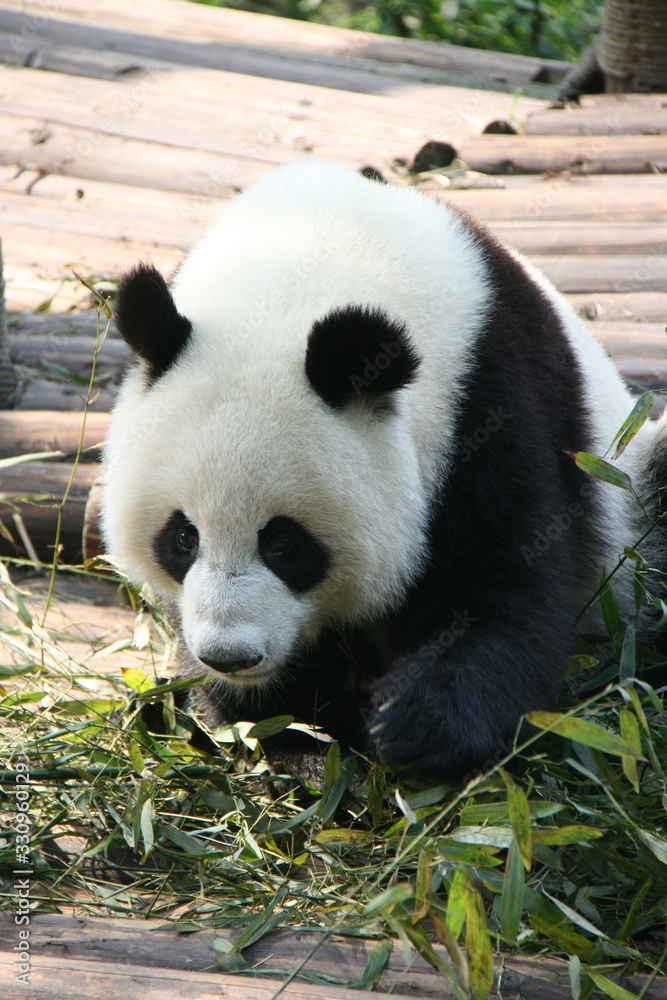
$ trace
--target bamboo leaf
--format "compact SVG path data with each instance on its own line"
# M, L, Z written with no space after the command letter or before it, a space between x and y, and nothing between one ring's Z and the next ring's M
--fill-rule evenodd
M60 451L53 451L49 452L44 452L32 453L0 459L0 470L12 467L17 465L41 461L47 461L64 457L64 453Z
M619 713L621 736L627 743L633 747L637 755L641 755L641 740L639 730L639 724L635 713L630 709L621 709ZM639 793L639 782L636 757L623 754L622 759L623 773L632 786L635 792Z
M627 474L604 460L585 452L568 452L582 471L611 485L631 491L632 485L630 478Z
M570 955L574 954L585 960L590 960L595 951L594 943L575 932L573 928L565 923L554 923L537 913L531 915L530 920L537 931L550 938L561 950Z
M532 863L532 839L531 818L528 803L524 792L502 768L501 775L507 787L508 805L514 840L526 871L529 871Z
M374 763L371 767L366 780L366 788L367 798L373 824L373 826L378 826L382 819L383 811L383 796L385 784L384 774L380 766Z
M575 924L598 937L607 938L608 936L598 929L598 928L572 908L567 905L550 894L545 890L543 890L546 897L552 901L571 922Z
M154 833L153 826L154 808L151 799L147 799L143 804L140 817L140 826L141 834L144 845L144 853L148 854L152 848L154 843Z
M555 845L559 846L587 842L604 836L604 831L585 825L574 824L561 827L533 829L533 845Z
M361 980L362 984L367 990L376 985L385 967L392 950L393 942L391 938L385 938L377 943L371 951L366 961Z
M380 913L390 912L397 904L405 901L413 896L414 890L412 886L407 883L400 883L382 892L371 900L366 905L363 913L367 916Z
M274 735L285 730L294 720L293 716L287 715L283 715L267 719L255 724L248 730L247 734L249 737L261 740Z
M477 891L473 891L469 894L466 915L466 949L471 990L476 1000L487 1000L493 983L493 975L494 971L492 947L487 927L483 901L481 896Z
M141 775L145 768L145 764L139 745L136 740L132 738L129 745L129 753L130 759L137 774Z
M156 688L156 684L142 671L137 668L127 668L121 667L122 676L125 684L133 690L141 693Z
M471 845L458 843L448 838L443 838L437 842L437 851L438 855L458 862L465 865L488 867L495 867L502 863L501 859L496 856L500 848L483 845Z
M608 634L613 643L616 651L620 647L623 634L623 628L615 598L605 571L603 571L600 589L600 605L603 617Z
M337 828L333 828L320 831L314 839L319 843L325 846L362 846L373 842L374 838L373 834L367 831L359 831Z
M524 875L524 866L516 842L512 843L509 851L506 865L501 899L500 914L501 930L508 944L515 944L519 929L522 914L525 882Z
M637 1000L637 995L628 990L616 983L615 983L600 973L587 969L586 973L593 981L597 987L613 1000Z
M468 899L471 892L472 880L470 871L466 868L458 868L451 882L447 902L446 921L455 939L459 938L466 918Z
M568 967L572 1000L580 1000L581 994L581 961L577 955L572 955L569 960Z
M667 841L648 831L640 829L636 832L658 860L667 866Z
M336 742L332 742L329 747L325 760L324 781L322 793L322 800L326 801L334 785L340 776L340 745Z
M285 898L286 890L283 886L276 894L263 911L244 930L231 947L229 954L238 954L245 948L256 942L274 926L281 919L280 914L273 914L274 908Z
M554 732L564 737L613 755L620 756L627 754L638 759L644 759L634 748L623 739L595 724L587 721L550 712L535 711L527 714L525 719L538 728Z
M422 928L408 925L404 930L409 940L414 946L419 954L445 977L452 987L457 1000L468 1000L467 996L453 971L435 950L431 942Z
M446 949L459 979L465 991L469 991L469 973L467 960L464 952L460 947L447 922L439 910L431 909L431 917L435 930Z
M431 897L431 881L433 861L430 855L423 849L419 855L416 879L415 898L415 904L412 919L412 924L415 925L421 921L429 912Z
M654 392L644 391L639 398L629 415L621 426L611 443L609 450L616 444L616 448L612 457L616 460L622 453L650 416L655 402Z

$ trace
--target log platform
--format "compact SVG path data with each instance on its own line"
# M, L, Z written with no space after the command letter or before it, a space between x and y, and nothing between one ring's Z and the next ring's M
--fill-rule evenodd
M62 559L75 561L99 548L91 492L98 477L100 447L128 351L111 328L97 359L94 396L82 431L82 412L99 324L89 293L76 274L110 292L121 271L140 259L149 259L168 274L234 193L278 164L315 154L379 171L389 182L406 183L411 167L435 154L450 168L422 183L473 213L542 268L587 320L635 390L667 387L667 97L614 95L583 98L578 108L554 105L555 83L568 68L564 63L379 36L173 0L64 0L46 5L0 0L0 219L11 348L24 387L18 409L0 412L0 460L41 450L53 453L48 461L0 468L0 495L43 499L0 510L15 543L0 536L0 556L27 554L14 514L41 560L51 560L58 506L70 481L80 440L83 448L62 522ZM0 993L8 998L187 997L272 997L278 980L232 976L215 969L211 932L179 935L162 923L48 914L30 920L35 953L29 989L13 980L15 928L0 922ZM333 938L324 943L308 968L342 985L293 982L283 992L289 998L353 997L350 984L359 983L372 942ZM566 962L504 958L497 971L501 996L546 999L571 996ZM86 607L87 634L71 635L77 612L76 595L65 595L50 628L67 635L73 651L103 635L131 635L134 615L117 607ZM446 982L419 958L407 966L396 947L377 988L394 996L448 997ZM290 970L313 948L314 933L278 932L253 945L252 962ZM667 1000L665 980L660 978L645 995L648 1000ZM100 600L113 602L114 587L100 585ZM117 671L125 651L101 668ZM641 981L626 980L623 987L640 992Z

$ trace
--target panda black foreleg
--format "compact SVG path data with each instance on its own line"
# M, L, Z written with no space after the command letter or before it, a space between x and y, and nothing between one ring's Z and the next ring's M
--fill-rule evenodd
M476 622L465 635L443 653L437 652L433 643L419 646L412 653L401 656L391 671L376 684L372 701L376 713L369 730L383 759L395 765L403 765L424 778L457 782L495 764L507 753L523 713L552 707L569 647L569 616L552 609L549 614L527 614L524 602L520 622L510 612L481 624Z

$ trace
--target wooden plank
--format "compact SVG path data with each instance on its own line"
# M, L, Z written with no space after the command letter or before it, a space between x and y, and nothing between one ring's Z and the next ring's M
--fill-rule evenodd
M237 190L261 176L275 164L276 160L256 160L240 155L228 155L128 138L57 124L38 118L12 116L2 119L3 141L0 151L0 163L53 173L181 192L208 197L229 197ZM293 158L298 158L304 154L296 151Z
M141 966L129 966L118 961L96 962L56 957L31 956L29 986L16 983L14 965L16 954L3 951L0 955L0 984L5 999L20 998L27 1000L98 1000L101 996L109 1000L220 1000L221 994L227 1000L273 1000L278 985L278 981L262 977L222 976L216 973L194 972L183 973ZM313 986L293 981L281 994L287 1000L358 1000L358 991L320 985ZM441 997L454 997L453 991L443 990ZM399 1000L403 994L392 994Z
M36 43L32 39L20 36L15 33L0 31L0 63L28 67L36 67L56 72L102 79L112 80L137 70L138 62L135 58L121 53L106 52Z
M566 293L578 293L596 290L607 292L662 291L667 287L667 256L621 256L589 255L580 257L573 255L550 256L534 255L530 260L551 279L559 290Z
M190 976L214 968L213 945L216 938L235 939L237 932L224 929L179 934L177 926L156 919L142 920L49 914L31 917L31 949L46 962L65 954L74 967L85 962L84 968L103 970L107 964L122 957L120 968L147 971L189 970L187 979L183 974L179 980L186 984ZM248 961L260 969L270 960L271 968L290 971L319 944L306 970L342 982L359 982L375 941L334 935L324 938L321 932L285 930L271 933L245 951ZM560 960L536 958L520 958L504 955L498 964L494 994L543 1000L570 996L567 963ZM390 989L392 996L448 997L450 988L445 980L419 956L412 954L406 962L399 942L395 943L378 985L378 994ZM16 929L7 915L0 924L0 942L8 954L15 941ZM645 994L648 1000L666 1000L667 982L664 976L657 978ZM645 976L617 977L613 979L638 994L647 981ZM229 980L245 986L247 977L228 977L219 970L210 973L226 993ZM447 962L446 953L440 944L435 948ZM297 981L303 989L318 989ZM261 987L263 980L250 980Z
M666 106L665 94L657 93L602 93L598 94L589 94L581 95L578 99L579 106L585 108L598 107L604 109L608 107L631 107L645 111L651 108L662 107Z
M490 227L501 239L525 254L575 254L579 255L602 254L663 255L667 247L667 220L653 225L644 225L637 223L619 223L598 219L584 223L573 219L568 221L548 220L538 222L525 220L495 222Z
M11 192L1 194L3 223L10 225L43 228L62 233L67 240L72 235L83 235L115 240L131 241L148 245L152 242L184 252L202 236L211 217L215 215L220 203L211 207L195 221L189 217L184 219L183 200L177 213L172 207L148 206L145 210L134 204L122 207L105 184L107 198L70 198L68 189L74 182L62 184L63 194L57 201L52 197L44 197L44 192L53 190L64 178L48 177L32 187L30 195ZM667 222L650 226L628 223L620 224L604 219L592 224L573 220L566 223L520 221L496 224L493 228L499 236L524 253L662 253L667 244Z
M615 322L601 321L588 324L588 328L600 340L607 351L619 362L647 360L651 366L657 361L667 361L667 335L665 331L666 323L635 323L621 320Z
M91 8L81 4L58 4L57 13L34 26L30 37L62 45L120 51L192 65L230 68L265 75L304 82L318 81L347 90L381 90L389 84L387 80L449 82L457 75L483 77L492 86L524 84L524 92L531 87L538 93L554 93L533 83L538 78L562 76L569 68L567 63L486 51L481 52L453 45L398 38L230 10L187 9L181 1L166 5L148 1L136 6L124 0L119 8L107 2ZM12 0L3 11L0 28L21 35L23 11L19 2ZM122 30L109 26L122 23Z
M19 509L32 543L41 559L48 562L52 559L58 512L57 504L62 501L72 473L72 464L65 462L40 462L14 466L0 470L0 492L16 497L41 496L46 498L43 503L19 503ZM96 463L81 463L77 468L69 495L63 510L61 530L62 558L69 563L79 561L82 553L82 531L86 499L92 485L99 476L100 470ZM15 547L0 536L0 556L25 554L22 546ZM14 534L10 514L3 507L2 518Z
M90 141L99 143L104 136L114 135L203 150L271 162L286 162L300 149L336 150L338 155L362 160L380 156L386 160L398 156L408 160L430 138L452 139L468 131L455 121L446 125L441 114L414 111L409 119L398 120L392 100L373 98L368 112L345 103L345 115L337 93L325 92L327 101L309 96L309 89L290 86L281 100L264 86L258 91L254 80L224 73L178 71L155 74L138 83L89 80L83 98L75 78L43 71L6 66L0 68L0 104L3 114L34 118L91 131ZM101 116L100 105L109 110Z
M11 335L9 339L10 355L13 362L18 365L33 367L43 371L47 364L56 364L81 377L87 377L91 375L96 341L94 337L51 334L47 336L40 335L24 336ZM118 381L131 356L127 345L118 338L110 338L104 341L98 353L96 368L96 379L111 378ZM83 386L81 391L85 393L87 387Z
M663 135L667 132L667 101L663 96L661 101L653 101L648 104L615 99L589 107L573 107L568 105L561 109L552 109L530 115L525 126L526 134L532 136L618 136Z
M37 410L54 411L75 411L79 414L83 411L84 400L81 394L81 387L66 383L42 380L34 380L24 389L20 398L17 409L31 411ZM89 410L93 412L108 412L112 407L115 397L115 389L98 389L91 401Z
M667 139L661 135L613 136L527 136L483 135L465 140L459 147L458 155L471 169L490 174L523 173L532 174L549 171L570 171L576 174L600 173L605 174L649 173L653 171L664 171L667 167Z
M667 291L660 292L640 292L618 293L590 292L570 294L568 299L573 307L588 321L635 321L639 324L646 322L653 322L667 325Z
M42 410L14 410L10 411L0 410L0 459L43 451L62 451L65 458L72 458L76 453L82 429L82 415L78 413ZM104 439L110 418L107 413L92 412L87 415L81 460L87 462L99 460L99 445Z
M645 225L664 222L667 217L667 176L645 177L649 185L629 184L616 177L596 184L596 177L571 178L566 175L542 179L536 183L534 178L523 185L508 185L509 178L503 179L507 187L500 189L483 189L449 190L444 197L490 222L501 219L520 220L566 220L575 219L579 222L613 218L615 222L640 222ZM642 178L638 176L630 179L639 182Z

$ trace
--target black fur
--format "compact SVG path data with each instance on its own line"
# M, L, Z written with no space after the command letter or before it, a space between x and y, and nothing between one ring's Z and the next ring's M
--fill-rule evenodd
M124 275L117 292L115 310L115 321L120 334L136 354L147 364L149 385L166 372L189 342L192 330L191 322L178 312L170 291L162 275L151 265L141 263Z
M351 305L343 309L337 309L315 322L309 334L305 364L306 374L312 386L330 407L341 410L351 399L361 396L378 399L409 384L414 379L419 363L419 359L406 334L405 325L392 321L382 310Z
M199 546L199 538L197 530L182 511L176 510L171 515L163 527L153 540L153 551L160 566L177 582L182 583L188 571L196 560Z
M429 540L429 567L399 609L369 631L326 632L287 674L293 678L277 695L221 708L223 716L259 718L285 711L309 722L316 721L347 745L361 746L369 732L384 758L430 778L457 780L501 757L525 712L551 707L557 694L583 589L590 545L595 544L597 488L566 453L590 449L591 433L579 366L553 307L517 261L484 230L469 223L485 256L495 292L469 377L457 429L457 457L446 484L432 509ZM394 388L413 377L417 364L402 328L388 334L384 318L370 323L361 309L330 315L312 330L307 368L310 380L329 405L339 408L349 396L345 381L387 336L400 339L405 365L392 374ZM369 707L364 695L373 676L369 729L363 723ZM363 678L353 671L361 665L367 673Z
M285 516L273 517L260 531L258 538L259 553L266 566L292 590L297 593L304 593L324 578L330 565L330 557L327 547L304 526L292 518Z

